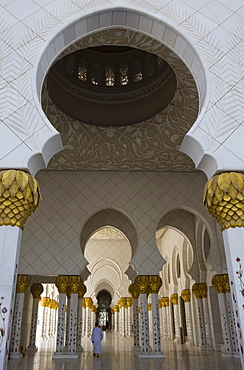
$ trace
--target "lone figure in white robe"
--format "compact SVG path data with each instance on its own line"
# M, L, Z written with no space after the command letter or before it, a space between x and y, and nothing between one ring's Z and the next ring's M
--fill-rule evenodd
M103 333L101 329L98 325L98 323L95 323L95 327L92 332L91 340L93 344L93 356L95 356L99 357L99 353L100 355L102 353L101 346L101 342L103 338Z

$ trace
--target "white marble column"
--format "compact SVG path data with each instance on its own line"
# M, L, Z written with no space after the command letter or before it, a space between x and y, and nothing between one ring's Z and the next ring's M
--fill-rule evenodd
M126 298L122 297L119 301L120 315L120 335L123 337L127 336L126 335L126 327L125 314Z
M232 313L233 309L230 307L231 303L229 279L227 274L223 274L219 275L215 275L212 280L212 284L216 290L218 294L219 307L220 311L221 325L224 344L224 351L221 353L226 357L231 357L238 352L238 344L236 343L236 339L234 327L232 319ZM239 352L238 355L239 357Z
M244 300L244 283L242 274L244 258L244 203L243 199L244 183L244 177L243 173L231 172L223 172L213 177L204 188L204 203L209 213L213 215L221 227L224 243L225 252L232 297L232 301L235 314L235 318L236 328L238 335L239 350L242 369L244 369L244 312L243 308Z
M227 262L230 284L232 295L232 302L235 314L235 318L236 328L238 335L239 352L242 366L242 369L244 369L244 311L241 306L244 304L244 296L243 292L244 286L242 278L240 280L240 263L243 267L244 259L244 228L238 228L232 229L228 229L223 232L223 236Z
M76 345L77 325L77 318L78 298L78 292L76 293L72 293L71 291L70 306L69 325L68 344L68 353L69 357L73 357L78 358L78 356L76 352Z
M233 307L233 305L232 296L230 292L226 292L225 295L226 304L229 322L231 338L233 351L233 357L237 358L241 357L240 356L239 350L240 351L239 347L238 338L238 334L237 330L235 313Z
M78 295L78 313L77 311L78 319L77 338L77 351L81 351L83 350L82 346L83 328L83 310L84 312L83 303L83 297L86 292L86 286L82 283L81 283L79 288Z
M138 305L138 292L137 294L137 298L134 298L136 295L133 296L133 306L132 304L133 310L133 334L134 344L132 350L140 350L139 333L139 322Z
M57 328L56 347L56 351L53 356L54 359L59 357L63 358L63 355L65 343L65 339L66 317L66 294L68 286L68 276L64 275L62 275L57 277L55 283L58 289L59 293L58 317L57 322Z
M145 358L150 357L149 332L148 310L148 302L147 297L149 293L149 276L147 275L138 275L135 280L135 286L137 290L140 295L140 333L141 339L140 337L141 350L139 354L139 358Z
M206 349L209 350L213 350L212 338L211 334L210 323L209 308L207 296L207 287L206 283L199 283L198 286L199 291L200 295L200 299L203 301L198 303L201 305L202 302L202 306L203 312L202 317L204 325L205 333L205 341Z
M161 298L162 312L162 319L163 323L162 324L163 330L162 335L164 339L168 339L170 338L169 313L169 298L167 297L163 297Z
M84 338L86 334L86 308L85 301L86 300L82 299L82 337Z
M191 299L190 290L188 289L186 289L182 291L181 296L184 301L185 307L185 316L187 335L187 340L186 345L194 345L192 333L193 333L192 317L191 306Z
M13 325L12 330L11 341L10 354L10 358L18 358L22 355L19 351L21 332L22 317L24 304L25 292L26 288L29 286L30 282L30 277L25 275L18 275L16 289L16 296L14 314Z
M179 294L175 293L171 295L170 299L173 304L173 311L174 319L175 333L174 337L175 335L174 341L178 343L180 343L180 327L179 314L178 299L178 295Z
M28 349L30 351L37 351L36 342L37 321L38 317L38 310L40 297L43 291L43 287L41 283L36 283L32 285L30 290L33 297L32 310L31 326L30 333L30 337Z
M152 310L153 340L153 350L154 358L163 358L165 357L162 352L161 345L160 321L159 315L158 302L158 293L156 292L161 287L158 287L158 289L151 287L151 292ZM159 275L157 278L161 279L160 278Z
M10 169L12 170L3 170L1 180L2 194L0 204L1 207L0 222L0 284L1 298L0 303L1 307L0 326L3 330L0 334L0 370L6 370L9 352L14 305L16 286L16 282L19 264L19 257L22 233L22 230L27 219L36 209L38 204L39 194L38 185L35 179L29 174L23 171ZM11 186L11 192L8 190Z
M119 324L118 326L119 322L118 323L119 319L119 306L117 305L115 305L113 309L114 311L114 329L117 333L119 329Z
M86 337L90 337L91 335L91 312L90 308L92 307L93 303L91 298L89 297L85 297L84 299L86 307L86 314L85 331L85 335Z
M128 297L127 299L128 313L128 336L131 337L132 335L132 298Z
M205 350L206 348L206 340L205 323L203 306L202 299L201 291L200 290L200 285L202 284L196 283L198 284L194 284L192 288L192 292L195 296L197 300L197 311L198 315L199 331L199 345L198 343L199 349Z

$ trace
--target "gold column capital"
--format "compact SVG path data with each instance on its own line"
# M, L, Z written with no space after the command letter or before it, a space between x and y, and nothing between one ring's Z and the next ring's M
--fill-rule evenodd
M50 309L51 301L50 297L43 297L42 299L41 297L40 304L40 305L44 307L49 307Z
M119 312L119 306L117 305L116 304L113 308L114 313L115 312Z
M131 295L133 299L138 299L139 295L139 293L136 286L134 285L136 284L131 284L128 289L128 290Z
M60 275L56 277L55 282L56 287L57 287L60 294L66 294L68 286L69 278L67 275Z
M208 298L207 297L207 287L206 283L197 283L192 286L192 293L195 295L196 299Z
M91 298L92 297L86 297L84 298L85 306L86 307L92 308L91 307L93 306L93 302Z
M31 285L30 291L34 299L40 299L41 293L42 295L44 288L43 290L43 285L40 283L35 283Z
M82 283L78 292L78 298L81 299L82 299L87 290L86 286L83 284Z
M149 279L149 292L152 294L157 294L162 285L162 280L160 276L156 275L150 275L148 281Z
M121 297L118 302L119 308L125 307L127 303L127 298L125 297Z
M7 225L16 226L22 229L24 228L24 225L27 219L36 209L38 205L39 199L39 189L37 181L28 173L21 170L4 170L0 172L0 226Z
M149 276L147 275L138 275L135 279L135 284L137 291L138 289L139 294L149 294Z
M216 220L220 225L222 231L229 228L244 227L244 174L236 172L226 172L218 175L213 176L205 186L203 193L203 202L207 210Z
M127 301L127 305L128 307L132 307L132 298L131 297L127 297L126 299Z
M17 279L16 288L16 292L19 293L25 293L25 292L27 288L30 284L30 277L27 275L18 275Z
M190 298L191 298L190 294L190 290L189 289L185 289L181 292L181 296L185 303L190 302Z
M70 274L68 281L69 288L68 289L70 294L78 294L79 290L81 289L81 285L83 284L82 278L78 275L71 276Z
M152 304L150 303L148 303L148 311L152 311Z
M173 304L174 305L178 305L178 295L179 294L175 293L171 295L170 300Z
M169 297L163 297L160 299L162 307L169 307Z
M215 275L212 279L212 284L215 289L216 289L217 293L230 293L230 287L228 274L218 274L220 275Z

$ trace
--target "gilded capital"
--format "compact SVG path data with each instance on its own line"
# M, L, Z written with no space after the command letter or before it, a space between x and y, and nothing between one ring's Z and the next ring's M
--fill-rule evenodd
M43 285L40 283L35 283L31 285L30 291L34 299L40 299L41 293L42 295L44 288L43 290Z
M190 302L190 290L188 289L186 289L181 292L181 296L185 303Z
M160 276L156 275L152 275L150 276L149 277L149 292L152 294L157 294L162 285L162 280Z
M41 297L40 304L40 305L44 307L49 307L49 309L51 305L51 301L50 297L43 297L42 299Z
M150 303L148 303L148 311L152 311L152 304Z
M36 209L38 205L39 199L39 189L37 181L30 174L20 170L4 170L0 172L0 226L7 225L16 226L22 229L24 228L24 225L27 219Z
M73 275L75 276L69 276L68 285L69 285L69 289L68 289L70 294L78 294L79 290L81 289L81 285L83 284L82 278L78 275Z
M170 300L173 304L174 305L178 305L178 295L179 294L175 293L171 295Z
M27 288L30 284L30 277L26 275L18 275L17 279L16 288L16 292L19 293L25 293L25 292Z
M167 297L163 297L160 299L162 307L169 307L169 298Z
M78 292L78 298L81 299L82 299L87 290L85 285L83 284L82 283Z
M55 284L58 289L59 293L62 294L66 294L66 292L68 287L69 277L66 275L60 275L56 277Z
M92 297L88 297L84 298L84 300L86 309L87 307L91 308L93 306L93 302L91 298Z
M119 312L119 306L117 305L116 304L113 308L114 313L115 312Z
M127 297L126 299L127 301L127 305L128 307L132 307L132 298L131 297Z
M127 303L127 299L125 297L121 297L118 302L119 308L125 307Z
M137 291L138 289L139 294L148 294L149 292L149 276L147 275L138 275L135 279L135 284Z
M195 295L196 299L208 298L207 297L207 287L206 283L197 283L192 286L192 293Z
M131 284L128 289L129 293L130 293L132 298L134 299L138 299L139 295L139 293L136 286L134 285L136 284Z
M203 196L203 201L205 206L207 210L216 220L220 225L222 231L229 228L242 227L244 226L244 174L235 172L228 172L213 176L206 185L204 189Z
M224 274L220 275L215 275L212 280L212 284L215 289L216 289L217 293L230 293L230 287L228 274Z

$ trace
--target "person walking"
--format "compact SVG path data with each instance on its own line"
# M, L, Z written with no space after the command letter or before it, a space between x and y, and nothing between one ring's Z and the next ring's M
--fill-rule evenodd
M103 333L101 329L98 324L99 323L95 323L95 326L92 332L91 340L93 344L93 356L95 356L99 357L99 353L100 355L102 353L101 346L101 342L103 338Z

